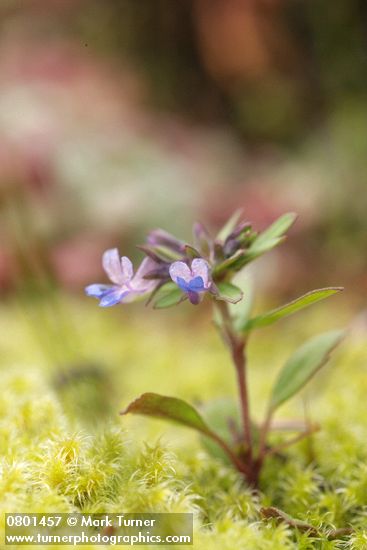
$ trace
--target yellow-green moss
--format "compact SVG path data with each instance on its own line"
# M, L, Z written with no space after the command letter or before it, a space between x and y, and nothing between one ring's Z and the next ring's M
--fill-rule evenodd
M118 417L119 409L137 395L148 390L186 398L192 402L233 394L235 390L229 360L213 332L207 333L198 321L194 328L189 318L176 318L176 314L164 313L157 324L157 317L130 318L125 314L96 311L88 306L71 305L69 327L65 329L64 338L75 330L79 342L61 363L41 354L38 343L30 336L28 324L11 307L0 316L0 345L3 352L0 362L0 448L1 454L0 507L2 529L4 513L14 511L51 512L167 512L193 512L195 516L195 548L202 550L330 549L334 548L367 549L367 421L366 416L367 356L364 333L356 333L349 338L324 376L314 381L307 390L308 414L322 424L322 430L308 442L303 442L267 462L261 480L261 492L256 495L245 486L239 474L230 467L206 454L195 434L186 429L147 419ZM254 341L250 351L250 381L254 391L253 404L257 418L263 410L267 391L282 361L318 321L309 315L305 323L282 324L283 330L264 331ZM262 520L259 507L269 505L278 507L326 533L328 529L354 526L354 535L332 542L325 536L313 538L286 525ZM284 417L302 418L303 406L300 398L291 402L279 413ZM323 328L333 327L333 318L323 317Z

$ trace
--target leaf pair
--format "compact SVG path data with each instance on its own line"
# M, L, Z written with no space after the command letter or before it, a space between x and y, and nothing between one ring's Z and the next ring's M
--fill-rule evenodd
M300 347L288 360L282 370L273 388L269 409L274 410L300 390L307 382L328 359L331 352L343 337L344 331L335 330L314 337ZM300 297L284 305L248 320L249 311L242 311L243 315L237 318L236 329L240 332L250 333L252 330L272 325L272 324L343 290L343 287L330 287L311 291Z
M331 353L343 336L343 331L335 330L316 336L304 344L289 358L278 377L272 391L269 408L272 413L282 404L302 389L305 385L328 360ZM218 443L218 437L207 424L196 409L181 399L161 395L153 393L145 393L130 404L121 414L129 413L166 419L194 429L212 439Z

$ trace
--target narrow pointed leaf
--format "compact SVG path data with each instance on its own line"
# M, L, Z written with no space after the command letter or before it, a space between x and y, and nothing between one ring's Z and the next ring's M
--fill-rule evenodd
M145 393L134 401L123 411L119 414L125 415L130 413L133 414L144 415L164 419L187 426L211 437L212 433L210 429L201 416L191 405L180 399L161 395L153 393Z
M240 250L236 251L234 255L226 259L215 267L213 271L213 276L217 276L223 273L228 270L236 270L243 266L243 259L247 257L245 251Z
M201 258L201 256L200 252L193 247L187 244L186 244L184 248L185 248L185 252L186 256L190 258L190 259Z
M162 260L168 262L174 261L182 259L182 254L166 246L162 245L155 245L144 244L136 247L146 253L150 257L151 257L155 260Z
M286 213L278 219L266 229L257 236L247 251L247 255L248 261L251 261L262 254L278 245L284 240L284 236L287 231L294 223L297 217L295 213Z
M343 287L328 287L328 288L313 290L298 298L282 306L269 311L263 314L248 320L240 328L240 330L247 332L257 328L268 326L279 320L295 313L313 304L337 293L343 290Z
M285 214L280 217L261 233L260 234L257 240L260 241L276 238L283 236L293 224L298 216L294 213L290 212Z
M328 360L332 351L340 341L344 335L344 331L339 330L335 330L324 333L313 338L301 346L287 361L279 375L274 385L271 397L270 405L270 409L274 410L303 388L303 387Z
M235 304L241 300L243 296L243 293L241 289L231 283L225 282L221 282L216 285L218 292L216 299L225 301L230 303Z
M232 232L236 226L240 219L242 214L242 209L238 209L229 219L219 232L216 237L216 241L217 240L223 243Z
M242 265L244 265L254 260L258 257L271 250L280 244L285 240L285 236L264 240L257 242L257 238L253 243L246 252L245 256L243 260Z

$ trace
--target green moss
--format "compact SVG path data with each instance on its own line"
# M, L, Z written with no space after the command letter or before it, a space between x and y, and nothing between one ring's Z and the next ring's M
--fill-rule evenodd
M0 487L0 521L3 529L3 513L14 511L51 512L167 512L193 512L195 517L195 547L199 550L268 549L366 549L367 545L365 529L367 510L367 423L366 419L367 357L363 335L350 337L324 377L312 383L306 394L310 418L321 422L322 430L307 441L297 444L267 462L261 480L261 490L257 495L245 486L239 474L222 461L207 454L196 435L185 429L146 419L118 417L118 411L137 394L149 389L186 398L192 402L234 394L235 390L227 357L213 334L202 333L200 324L182 330L182 318L176 320L175 313L162 315L159 327L151 318L128 318L114 312L102 318L101 311L77 306L71 307L71 323L78 320L80 343L70 364L70 351L61 371L51 360L40 355L37 344L28 336L27 327L12 310L6 311L6 322L16 328L13 337L10 330L0 331L1 360L0 431L1 470ZM305 324L286 325L288 332L264 331L250 349L250 379L254 392L254 411L259 418L271 382L286 355L319 320L310 316ZM58 383L58 376L74 369L88 369L92 361L107 378L109 386L102 375L97 416L95 411L96 377L88 390L88 375L83 381L83 394L80 403L71 376L67 385ZM285 524L262 520L260 506L276 506L296 518L310 523L324 534L313 538ZM326 531L351 525L356 529L352 536L337 540L327 540ZM285 417L302 418L302 401L293 400L279 413ZM5 318L0 317L0 330ZM324 327L331 322L323 319ZM277 434L273 438L289 437Z

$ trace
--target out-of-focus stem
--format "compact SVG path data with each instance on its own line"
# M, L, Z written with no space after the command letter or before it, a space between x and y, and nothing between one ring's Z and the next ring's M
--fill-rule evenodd
M236 368L239 392L240 398L242 419L244 430L244 436L247 447L250 463L252 460L252 443L251 422L249 408L249 402L246 369L246 361L244 349L246 344L242 341L232 352L234 364Z
M276 454L282 450L300 441L314 433L316 432L321 428L317 425L309 427L306 431L300 433L294 437L285 441L277 446L270 449L266 452L266 456L268 456Z
M259 444L259 448L258 461L260 465L261 466L264 460L266 453L266 441L267 435L269 431L271 423L273 411L269 407L269 409L266 416L261 428L260 433Z
M220 446L230 459L233 464L237 469L239 471L247 476L251 475L250 474L250 469L240 460L225 442L225 441L221 439L218 435L211 431L210 434L206 434L210 437Z
M251 465L253 451L250 412L248 393L246 370L246 365L245 348L246 342L245 338L240 336L234 331L233 326L232 319L229 313L227 304L223 302L219 302L218 306L220 311L223 323L222 328L223 336L226 343L230 350L234 365L236 369L238 386L240 399L240 404L241 414L244 432L244 439L247 446L248 460Z

